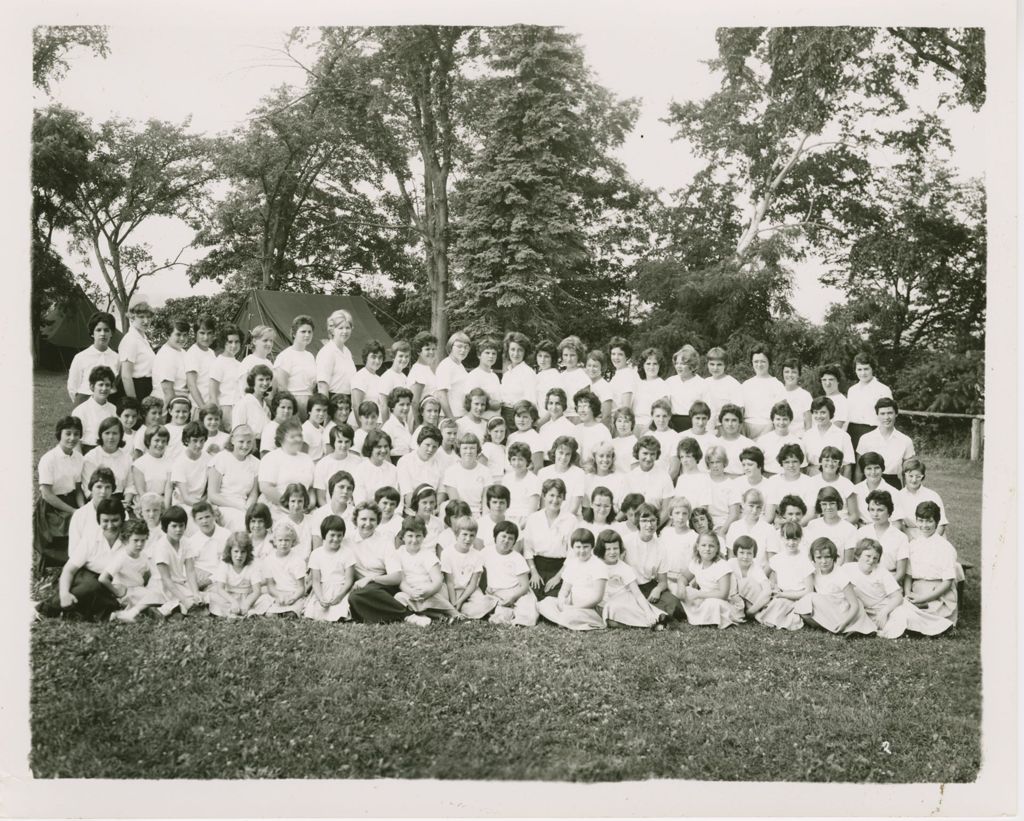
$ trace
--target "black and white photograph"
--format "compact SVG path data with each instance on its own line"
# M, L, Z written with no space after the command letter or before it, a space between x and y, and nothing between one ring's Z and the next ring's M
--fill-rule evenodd
M886 14L883 6L845 18L721 9L558 4L547 10L439 4L420 17L311 6L250 15L236 2L203 16L157 11L46 14L22 3L6 63L21 98L6 127L19 133L5 213L16 258L4 344L24 365L25 414L9 428L23 454L5 480L19 529L8 545L11 640L24 675L8 771L37 805L12 803L13 814L117 814L114 796L56 800L66 787L150 781L171 803L140 798L131 815L989 814L1016 811L1016 114L1014 9L986 1L971 15ZM327 785L361 803L306 805L299 792ZM481 804L457 802L469 789L482 790ZM173 796L176 780L202 792Z

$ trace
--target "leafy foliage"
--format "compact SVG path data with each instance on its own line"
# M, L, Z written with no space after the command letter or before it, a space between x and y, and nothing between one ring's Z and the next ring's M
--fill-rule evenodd
M984 412L984 352L980 350L969 350L964 352L952 351L928 351L900 373L894 392L897 402L905 407L934 412L979 414Z
M380 176L359 147L352 142L345 123L329 112L319 97L283 87L266 97L245 125L215 144L217 173L232 186L207 215L193 245L211 248L203 260L189 268L192 281L208 278L237 287L257 287L273 290L349 290L357 280L384 273L400 281L408 279L411 261L403 251L407 233L401 225L392 226L377 197L368 192L380 187Z
M246 291L228 289L211 296L195 296L168 299L161 307L155 309L151 325L151 334L154 339L164 339L169 335L172 321L178 319L186 321L194 328L199 318L205 315L213 317L219 325L227 324L233 319L246 297Z
M53 84L64 77L69 68L68 58L69 52L79 47L87 48L99 57L106 57L109 53L108 34L106 26L38 26L33 29L33 85L48 92Z
M986 259L984 192L979 181L957 183L950 169L942 164L911 161L896 167L879 183L859 217L848 229L849 252L837 259L821 281L842 288L848 297L848 310L864 321L869 341L898 368L922 350L984 348Z

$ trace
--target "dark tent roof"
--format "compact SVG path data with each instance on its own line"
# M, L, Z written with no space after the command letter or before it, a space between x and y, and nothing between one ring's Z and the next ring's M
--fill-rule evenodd
M81 287L76 285L68 303L61 308L52 308L46 315L39 333L38 347L35 351L36 365L45 368L67 369L74 355L93 344L88 328L88 320L98 309ZM114 327L110 346L116 351L122 336L121 331Z
M356 364L362 364L362 348L368 341L377 340L387 349L394 341L378 320L367 301L359 296L351 296L251 290L234 319L235 324L247 331L259 324L270 325L276 331L277 339L274 350L275 354L290 343L292 322L295 317L303 314L311 316L314 322L314 340L307 349L314 354L319 351L327 337L326 331L327 317L337 309L344 309L350 312L353 318L353 332L348 344Z
M93 340L88 328L88 319L99 310L82 289L76 285L72 296L64 307L51 309L46 316L41 331L41 339L55 347L74 348L76 353L90 346ZM113 331L111 345L115 350L123 334L115 327Z

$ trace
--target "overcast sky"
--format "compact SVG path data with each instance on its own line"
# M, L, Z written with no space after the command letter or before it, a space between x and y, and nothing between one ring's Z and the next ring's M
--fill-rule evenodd
M142 120L153 117L179 123L189 116L196 132L224 132L245 121L248 113L269 90L284 83L302 85L303 75L274 51L281 48L286 33L280 28L190 28L113 26L110 30L110 54L105 60L76 51L69 74L54 87L50 99L81 111L97 122L116 115ZM702 62L715 54L714 28L711 24L663 25L640 16L613 20L606 17L568 27L579 34L589 61L602 83L619 95L642 98L641 116L620 154L634 177L650 186L672 190L685 185L700 165L684 144L672 142L672 129L661 122L671 101L702 98L715 90L716 81ZM956 162L965 176L982 175L984 162L978 116L967 110L954 112L947 117L956 149ZM839 292L822 288L817 281L818 267L812 261L796 268L795 309L813 321L820 321L829 303L839 297ZM173 256L192 239L192 231L178 220L153 219L137 231L139 238L150 243L158 260ZM158 303L169 297L216 292L217 286L207 281L192 289L180 267L146 280L141 291ZM182 259L193 260L197 254L190 248ZM46 104L46 96L37 93L36 104Z

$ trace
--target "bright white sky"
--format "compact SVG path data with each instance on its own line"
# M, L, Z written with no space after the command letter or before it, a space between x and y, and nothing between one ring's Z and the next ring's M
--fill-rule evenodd
M84 52L75 52L70 72L53 90L51 99L78 110L98 121L117 115L141 120L153 117L179 123L189 116L196 132L224 132L241 123L263 94L284 83L302 85L302 72L273 51L283 44L285 32L277 28L186 28L114 26L110 31L110 56L103 60ZM684 144L672 142L672 129L660 121L672 100L700 99L715 90L716 82L702 62L715 54L713 25L659 26L645 18L611 20L606 18L570 26L580 36L591 65L603 84L621 96L642 98L641 117L620 153L634 177L652 187L674 190L685 185L700 165ZM983 175L984 159L979 117L966 109L947 116L954 140L956 161L964 176ZM820 322L829 304L840 294L817 283L818 266L810 261L797 268L794 307L811 321ZM192 230L178 220L154 219L137 231L140 239L150 243L158 260L174 257L192 238ZM216 292L219 287L206 281L192 289L181 267L147 279L141 291L158 303L170 297ZM191 261L198 255L190 248L181 259ZM37 104L45 104L46 98L37 94Z

